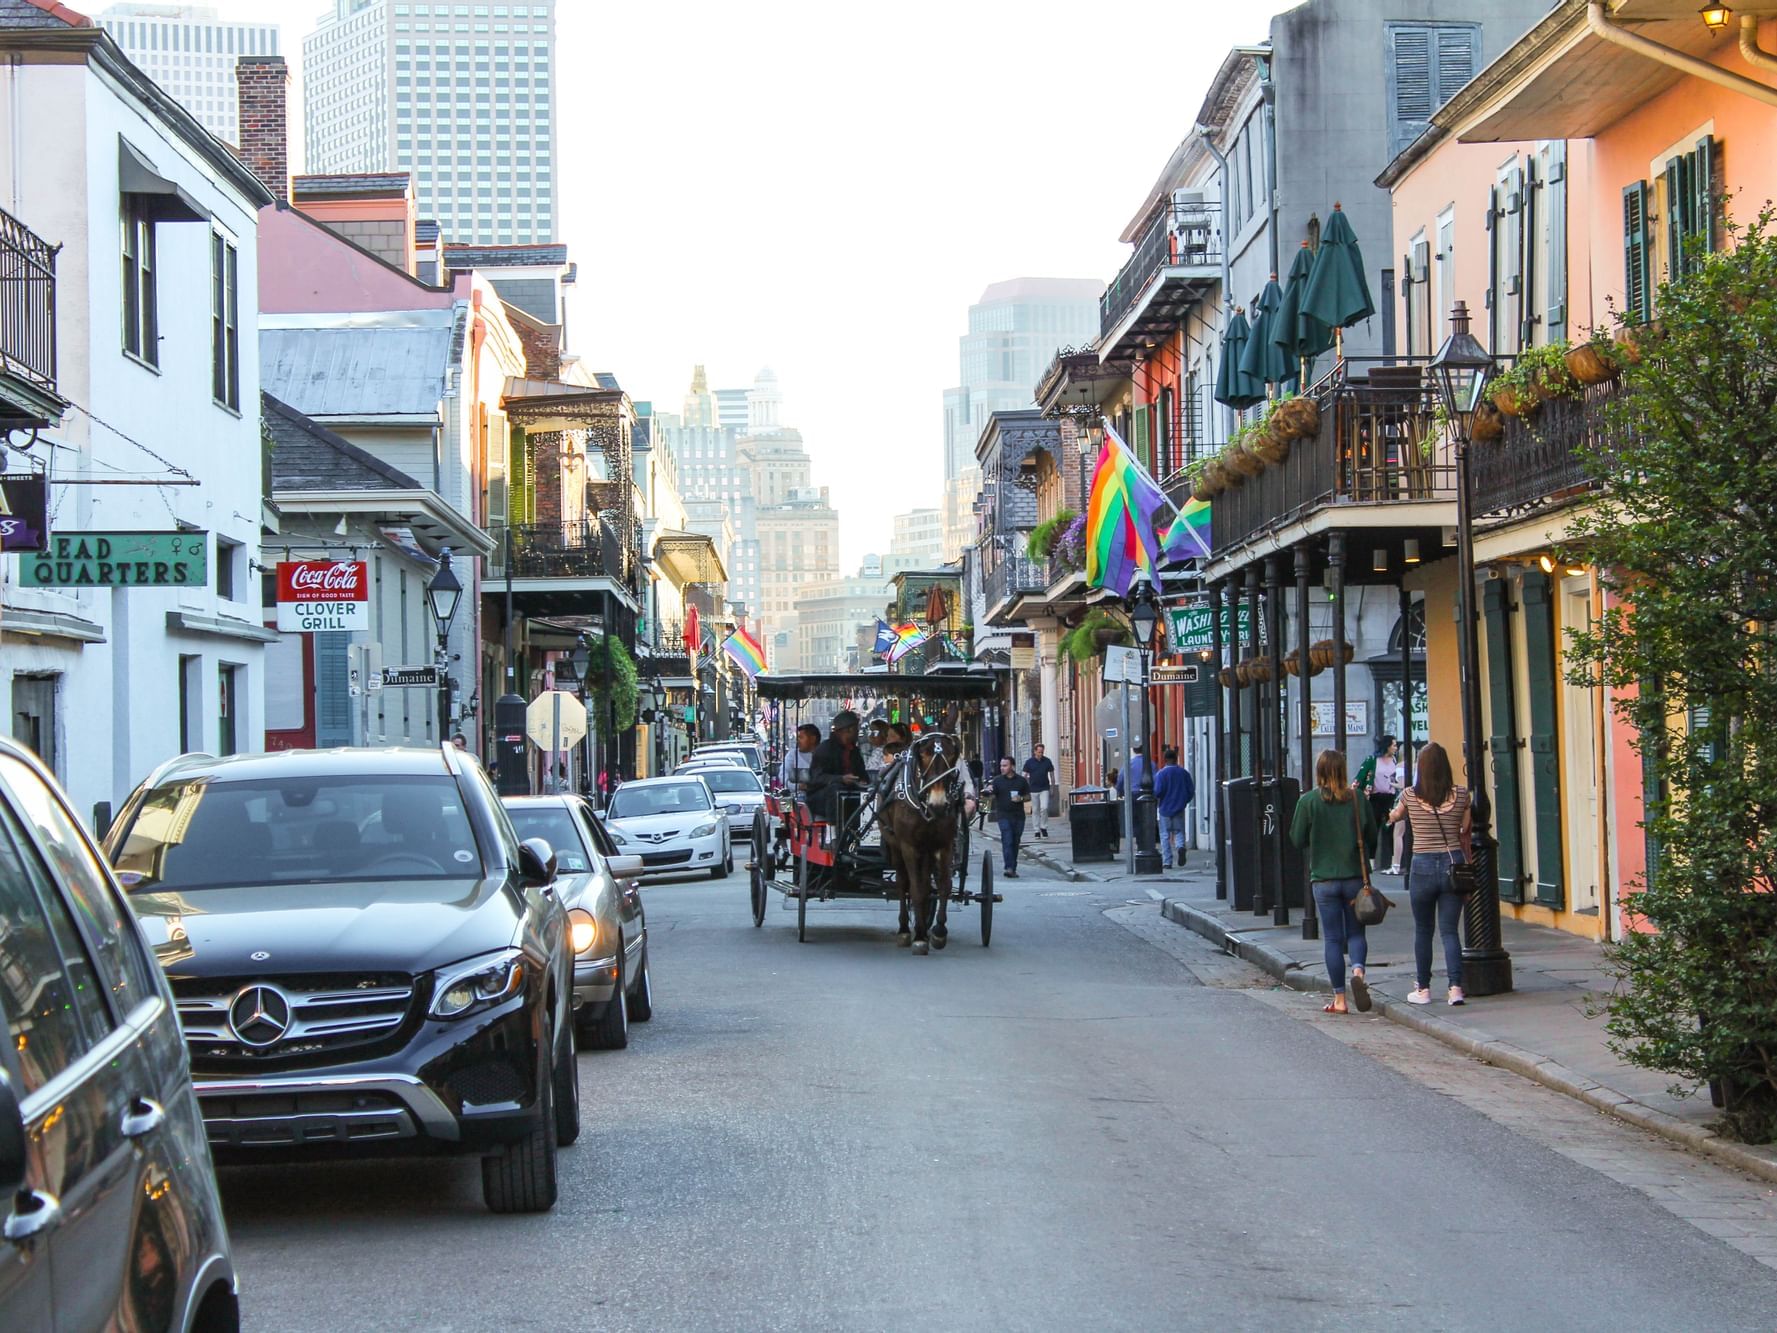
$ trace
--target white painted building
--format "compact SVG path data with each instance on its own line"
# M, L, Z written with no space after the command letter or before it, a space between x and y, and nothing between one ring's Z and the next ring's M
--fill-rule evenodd
M0 0L0 18L41 18L41 26L0 28L0 208L60 251L55 258L56 382L68 409L33 442L15 433L10 442L32 466L49 468L53 532L181 531L204 548L210 570L200 586L60 589L21 586L21 555L0 557L0 686L8 693L7 726L42 751L82 809L122 799L155 765L185 750L250 751L261 747L264 643L257 564L263 516L257 339L257 211L273 198L187 111L135 68L102 30L14 0ZM9 264L0 285L20 281ZM136 480L152 485L88 484Z
M239 57L281 55L279 25L224 19L213 6L126 3L114 5L95 16L97 24L105 28L134 63L183 104L212 133L233 146L240 143L235 68Z

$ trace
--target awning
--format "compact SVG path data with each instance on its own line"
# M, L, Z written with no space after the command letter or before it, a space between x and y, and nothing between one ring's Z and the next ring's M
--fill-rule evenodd
M664 530L657 535L654 546L654 559L677 587L695 583L720 584L727 582L727 573L710 537L704 534L672 530Z
M150 215L155 222L210 222L210 214L197 200L175 183L160 175L146 158L125 139L120 136L120 192L125 195L139 196L146 201Z

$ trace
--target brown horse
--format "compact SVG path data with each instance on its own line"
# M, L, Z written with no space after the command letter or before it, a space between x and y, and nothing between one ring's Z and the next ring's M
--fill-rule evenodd
M896 942L920 955L947 944L946 920L954 844L961 814L959 808L962 801L961 746L954 737L941 733L927 733L911 744L899 761L899 768L886 790L882 810L883 842L896 870L902 905Z

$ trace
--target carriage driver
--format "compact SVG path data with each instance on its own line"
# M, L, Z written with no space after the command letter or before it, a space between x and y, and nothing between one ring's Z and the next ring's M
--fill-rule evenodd
M855 711L843 710L832 719L829 737L816 747L811 758L808 777L808 802L815 815L831 823L839 823L838 796L840 792L862 793L867 783L867 773L863 757L857 745L859 720Z

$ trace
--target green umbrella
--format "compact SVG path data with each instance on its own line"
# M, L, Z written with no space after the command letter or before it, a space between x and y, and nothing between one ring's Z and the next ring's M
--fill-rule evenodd
M1305 240L1295 258L1283 287L1282 301L1273 318L1271 327L1272 339L1285 355L1299 362L1308 363L1335 346L1332 330L1312 316L1302 313L1302 302L1314 260L1314 254Z
M1241 309L1235 308L1224 334L1221 364L1216 381L1215 400L1238 410L1254 405L1265 400L1264 384L1245 375L1240 368L1243 354L1250 337L1250 327Z
M1274 318L1282 303L1282 292L1274 273L1254 305L1255 315L1248 341L1243 351L1240 369L1246 375L1263 383L1293 385L1296 373L1295 364L1274 341Z
M1374 315L1375 308L1365 275L1365 267L1355 234L1337 202L1324 228L1320 245L1301 301L1300 312L1335 330L1343 329Z

